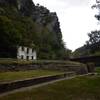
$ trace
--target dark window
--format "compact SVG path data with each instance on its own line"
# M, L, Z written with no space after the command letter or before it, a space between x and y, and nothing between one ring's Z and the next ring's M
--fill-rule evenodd
M27 60L29 60L29 56L27 56Z
M24 47L22 47L22 51L24 51Z
M29 48L27 48L27 55L29 52Z
M22 54L21 59L24 59L23 55Z
M34 57L32 55L32 61Z

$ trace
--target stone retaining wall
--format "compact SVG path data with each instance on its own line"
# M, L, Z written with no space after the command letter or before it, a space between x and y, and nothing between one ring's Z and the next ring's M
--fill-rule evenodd
M75 64L77 65L72 64L60 63L32 63L34 64L23 65L25 64L20 65L16 64L17 65L13 64L15 65L12 64L8 65L1 64L0 67L0 71L13 71L28 70L33 70L40 69L53 70L68 71L73 71L77 73L78 74L84 74L88 73L88 70L86 65L84 64Z

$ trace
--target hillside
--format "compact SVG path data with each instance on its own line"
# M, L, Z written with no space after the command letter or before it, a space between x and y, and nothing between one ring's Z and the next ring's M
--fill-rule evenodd
M37 50L38 59L61 59L66 57L66 50L64 46L64 43L62 39L62 34L60 28L60 24L56 13L55 12L51 12L46 8L42 6L38 5L36 5L31 1L33 0L0 0L0 41L0 57L7 57L9 58L14 57L15 59L16 55L15 53L16 51L16 47L21 45L22 46L26 46L34 48Z

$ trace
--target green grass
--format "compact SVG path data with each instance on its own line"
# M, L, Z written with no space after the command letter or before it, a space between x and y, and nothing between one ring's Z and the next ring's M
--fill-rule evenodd
M53 84L48 85L36 88L32 88L32 89L19 92L13 93L3 97L0 97L0 100L100 100L100 76L98 75L90 75L86 76L83 76L74 78L69 80L65 80L63 81L57 82ZM100 71L100 68L96 68L96 70L99 74Z
M62 60L37 60L31 61L21 60L9 58L0 58L0 64L3 65L23 65L36 64L42 64L40 65L45 64L52 64L50 63L55 64L65 64L69 66L74 66L72 67L76 66L80 66L79 67L84 64L82 64L82 63L70 61Z
M4 82L8 82L11 81L24 79L28 78L37 77L41 76L50 75L60 74L62 72L58 71L54 71L44 70L27 70L29 71L25 71L11 72L0 72L0 83Z
M0 97L0 100L100 100L100 77L94 76L86 76L84 77L78 77L73 79L61 81L62 82L57 82L53 84L45 86L40 87L38 88L34 88L30 90L22 91L24 92L19 92L7 95L8 96Z
M97 72L100 76L100 67L96 67L96 74Z

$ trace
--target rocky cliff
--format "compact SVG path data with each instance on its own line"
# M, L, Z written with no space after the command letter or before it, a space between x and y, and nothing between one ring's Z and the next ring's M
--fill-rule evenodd
M60 29L60 24L56 13L54 12L50 12L47 8L40 5L35 5L32 0L0 0L0 38L2 40L0 44L1 47L0 48L3 48L3 50L0 50L1 54L0 55L4 54L5 48L9 50L7 51L11 51L12 50L8 48L14 47L20 45L25 45L33 47L37 49L38 54L38 58L43 59L56 59L63 58L65 57L65 53L66 51L63 43L61 30ZM5 56L8 55L8 58L10 53L6 52Z

